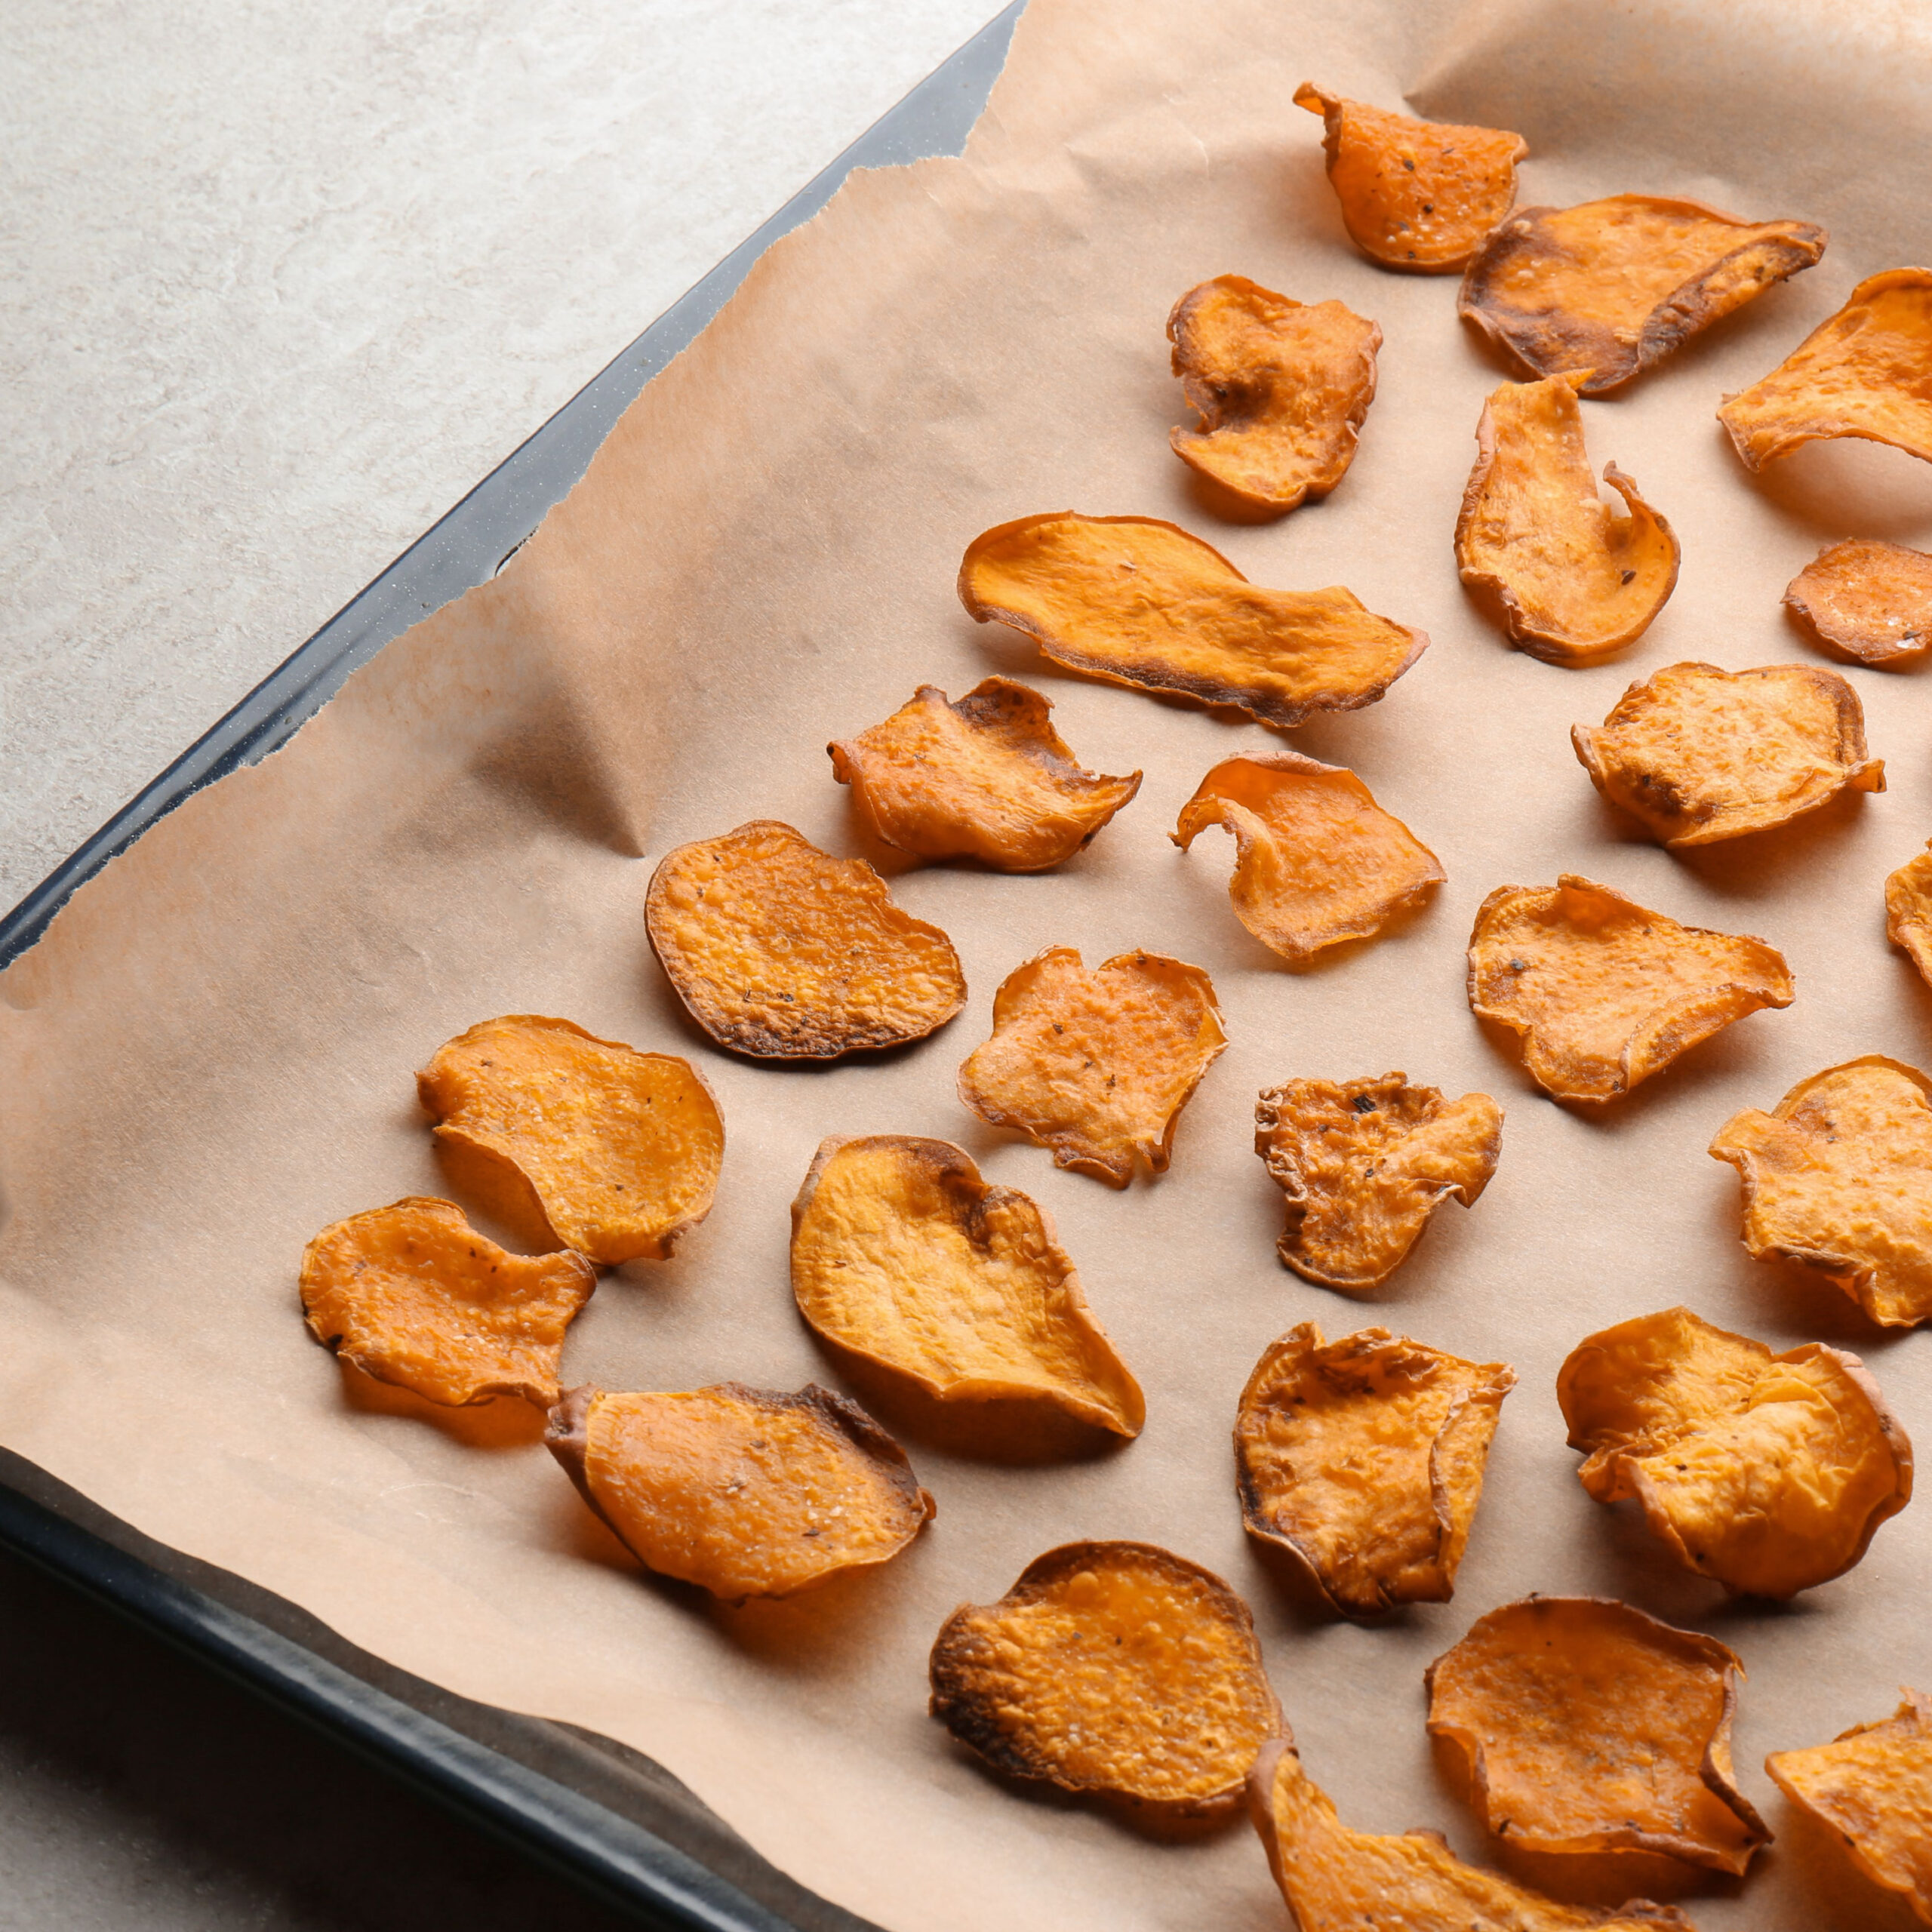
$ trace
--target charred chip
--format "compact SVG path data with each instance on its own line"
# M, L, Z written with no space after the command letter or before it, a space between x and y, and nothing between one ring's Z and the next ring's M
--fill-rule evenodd
M1829 546L1792 581L1782 601L1805 633L1826 652L1845 660L1875 666L1915 663L1932 645L1932 555L1878 540L1855 539Z

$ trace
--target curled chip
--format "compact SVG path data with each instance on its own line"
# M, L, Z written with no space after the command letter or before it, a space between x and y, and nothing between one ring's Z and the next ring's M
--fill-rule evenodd
M945 933L895 906L881 878L864 860L834 859L783 822L759 820L715 838L688 844L669 852L655 871L647 894L646 925L654 952L693 1019L719 1044L759 1058L829 1060L857 1050L892 1046L923 1038L951 1019L964 1002L965 987L956 952Z
M971 1110L992 1124L1017 1129L1052 1151L1055 1164L1126 1187L1139 1155L1156 1174L1168 1169L1177 1119L1206 1070L1226 1044L1212 983L1203 968L1146 952L1118 955L1089 971L1075 948L1051 947L1009 974L995 996L992 1036L968 1057L959 1073L959 1096Z
M953 702L935 686L921 686L912 701L884 722L828 748L837 782L851 785L860 819L883 843L927 860L972 858L1001 871L1023 872L1044 870L1071 857L1136 795L1142 774L1116 778L1085 771L1050 724L1051 701L1018 682L994 676Z
M1932 1924L1932 1699L1906 1687L1900 1707L1890 1718L1850 1728L1830 1744L1771 1754L1765 1760L1765 1770L1786 1795L1842 1838L1857 1866L1880 1887L1904 1895L1918 1918Z
M932 1497L918 1484L900 1445L854 1402L814 1385L788 1394L728 1383L690 1392L608 1393L589 1385L570 1391L551 1414L545 1442L595 1512L648 1570L696 1585L727 1601L787 1595L843 1572L884 1563L906 1546L937 1511Z
M1932 555L1877 540L1851 540L1827 547L1791 582L1782 601L1814 641L1834 656L1870 666L1915 662L1932 645Z
M1308 1280L1343 1291L1365 1291L1385 1281L1412 1248L1437 1208L1451 1197L1470 1206L1486 1188L1499 1158L1503 1111L1489 1095L1475 1092L1447 1103L1438 1088L1409 1086L1402 1072L1343 1082L1303 1078L1260 1094L1254 1148L1284 1197L1287 1217L1278 1248L1283 1263Z
M1224 275L1192 288L1177 303L1168 320L1174 374L1183 380L1188 401L1202 419L1201 429L1172 430L1172 448L1191 466L1255 509L1283 513L1334 491L1352 463L1359 431L1374 394L1381 329L1333 300L1306 306L1235 275Z
M1797 1084L1769 1115L1754 1109L1740 1112L1719 1129L1709 1152L1738 1169L1743 1183L1743 1241L1755 1259L1789 1259L1820 1271L1850 1294L1876 1323L1909 1327L1932 1318L1932 1082L1918 1070L1881 1056L1867 1056L1827 1069Z
M1746 467L1755 472L1766 462L1810 441L1854 436L1889 445L1932 460L1932 269L1906 268L1881 272L1860 282L1841 309L1813 332L1784 362L1755 385L1726 398L1717 413Z
M1637 1499L1652 1531L1681 1563L1737 1592L1783 1599L1842 1574L1859 1561L1880 1524L1905 1507L1913 1484L1911 1445L1858 1358L1814 1343L1774 1355L1762 1343L1715 1327L1680 1307L1624 1322L1585 1339L1562 1364L1556 1387L1572 1447L1590 1452L1578 1473L1586 1493L1601 1503Z
M1026 1194L986 1183L965 1151L946 1141L901 1136L829 1139L821 1145L792 1209L792 1282L800 1311L814 1329L839 1346L901 1374L940 1401L1034 1398L1050 1402L1080 1420L1130 1438L1138 1433L1146 1414L1141 1390L1091 1314L1075 1270L1044 1211Z
M1282 1724L1246 1604L1217 1576L1161 1548L1140 1543L1097 1541L1062 1545L1033 1560L1004 1598L992 1605L961 1605L943 1626L930 1657L931 1713L1000 1771L1076 1791L1107 1793L1177 1812L1220 1808L1236 1798L1255 1754Z
M1577 875L1562 875L1555 888L1500 887L1479 908L1469 952L1469 996L1472 1011L1522 1035L1524 1068L1548 1093L1559 1099L1604 1101L1623 1094L1712 1033L1762 1008L1788 1007L1794 990L1783 955L1759 939L1687 927Z
M1312 1322L1294 1327L1266 1350L1244 1389L1235 1430L1238 1490L1248 1533L1294 1551L1337 1607L1350 1615L1374 1614L1402 1602L1448 1601L1481 1494L1487 1449L1515 1374L1505 1364L1474 1364L1375 1327L1329 1343Z
M1643 823L1663 844L1672 848L1704 844L1775 827L1820 807L1845 791L1883 791L1884 761L1866 756L1863 706L1851 687L1836 672L1801 665L1773 666L1731 673L1705 663L1671 665L1629 688L1600 728L1572 727L1572 745L1600 793Z
M596 1272L580 1254L567 1252L528 1257L508 1253L474 1230L456 1204L434 1198L413 1197L334 1223L309 1241L302 1263L300 1294L312 1334L367 1374L448 1406L464 1406L512 1394L546 1406L557 1399L558 1365L565 1330L595 1288Z
M703 1077L686 1060L598 1038L565 1020L515 1014L481 1023L443 1045L417 1079L421 1105L438 1122L435 1137L443 1147L480 1163L536 1206L558 1241L607 1265L668 1255L677 1238L709 1214L721 1162L724 1130L715 1101Z
M1371 613L1345 588L1291 592L1256 586L1213 547L1169 522L1141 516L1092 517L1071 512L1025 517L983 532L967 549L958 582L961 601L976 621L998 620L1032 636L1048 659L1108 681L1236 707L1271 725L1291 728L1317 712L1356 709L1378 700L1428 647L1425 634Z
M1472 1802L1488 1832L1529 1851L1561 1854L1645 1850L1730 1874L1742 1873L1770 1834L1734 1783L1729 1738L1741 1665L1734 1652L1715 1639L1668 1625L1612 1599L1534 1596L1490 1612L1429 1668L1429 1732L1458 1746L1467 1764Z
M1932 841L1926 850L1889 875L1884 884L1887 939L1905 950L1927 984L1932 984Z
M1304 82L1293 97L1297 104L1324 117L1327 171L1348 234L1364 254L1383 266L1411 272L1439 272L1461 268L1515 202L1516 164L1528 151L1522 137L1508 131L1425 122L1349 100Z
M1186 850L1205 827L1220 824L1236 838L1236 861L1229 893L1241 922L1261 942L1290 961L1300 962L1325 947L1374 935L1399 912L1420 903L1445 876L1437 858L1398 820L1378 807L1365 783L1355 773L1291 752L1226 759L1210 770L1180 814L1173 841Z
M1565 376L1589 395L1616 389L1662 358L1690 337L1779 281L1816 264L1828 242L1825 230L1795 220L1754 224L1687 200L1628 193L1564 209L1522 209L1491 233L1466 272L1458 311L1539 376Z
M1462 581L1495 598L1509 637L1519 648L1546 662L1573 666L1594 663L1631 643L1649 626L1671 595L1677 579L1680 546L1669 525L1641 498L1633 481L1610 463L1603 475L1628 506L1620 518L1598 496L1583 438L1579 402L1567 382L1554 377L1537 383L1501 385L1489 398L1478 426L1478 456L1465 490L1454 539Z

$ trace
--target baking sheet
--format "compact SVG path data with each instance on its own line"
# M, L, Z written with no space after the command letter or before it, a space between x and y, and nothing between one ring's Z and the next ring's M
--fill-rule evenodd
M823 216L771 251L701 341L644 392L577 489L506 571L390 645L285 751L192 800L87 888L0 982L0 1439L152 1536L288 1596L361 1645L464 1695L592 1727L658 1758L801 1881L888 1927L1278 1925L1281 1911L1247 1829L1158 1843L1090 1807L1017 1795L974 1767L923 1715L924 1650L955 1602L996 1596L1038 1549L1074 1535L1151 1537L1211 1565L1247 1594L1309 1767L1360 1826L1432 1825L1479 1849L1423 1738L1421 1668L1484 1610L1531 1589L1604 1589L1725 1637L1750 1668L1736 1743L1748 1792L1783 1826L1761 1757L1889 1711L1898 1678L1926 1675L1920 1512L1888 1525L1854 1575L1780 1610L1727 1608L1578 1489L1550 1388L1557 1361L1588 1329L1677 1300L1781 1345L1816 1336L1861 1349L1909 1428L1932 1413L1922 1338L1880 1338L1834 1291L1743 1257L1733 1176L1702 1151L1727 1115L1857 1052L1921 1059L1932 1001L1881 940L1878 882L1930 829L1917 677L1852 671L1893 788L1774 835L1673 859L1604 811L1568 750L1567 724L1600 718L1630 676L1690 656L1734 667L1802 657L1776 597L1823 541L1932 535L1932 482L1896 452L1817 448L1752 484L1710 416L1875 269L1918 258L1927 50L1905 13L1645 7L1482 6L1464 10L1036 1L967 156L854 178ZM352 1377L306 1340L293 1299L300 1246L326 1220L443 1181L408 1077L445 1036L507 1011L543 1011L706 1065L731 1133L718 1210L673 1263L613 1275L572 1334L566 1375L625 1387L839 1379L798 1324L785 1281L786 1207L823 1133L938 1133L1048 1205L1150 1404L1140 1442L1075 1461L971 1461L915 1411L882 1401L942 1512L920 1543L878 1576L734 1611L638 1577L508 1405L452 1417ZM1832 227L1825 263L1722 325L1586 422L1593 454L1632 472L1685 543L1676 598L1623 663L1567 673L1505 651L1457 589L1448 540L1482 397L1503 373L1454 321L1454 280L1384 276L1347 250L1294 86L1311 76L1349 94L1526 132L1525 202L1650 187ZM1011 635L971 626L951 592L960 549L989 523L1063 506L1175 516L1269 583L1343 583L1435 644L1381 705L1294 734L1301 749L1352 766L1442 855L1450 884L1403 931L1300 973L1284 970L1229 915L1224 851L1168 844L1174 814L1214 758L1277 741L1257 726L1060 676ZM686 1026L642 942L642 886L663 849L755 816L783 817L836 851L863 850L822 749L932 680L955 693L993 669L1035 682L1091 766L1148 773L1135 804L1062 873L1029 880L893 864L901 902L955 935L974 993L968 1013L925 1045L863 1066L770 1070L712 1053ZM1373 1319L1518 1369L1457 1598L1367 1631L1333 1623L1243 1540L1226 1436L1246 1371L1269 1339L1304 1318L1338 1334ZM1543 1100L1463 1003L1461 946L1484 892L1583 871L1681 918L1769 937L1792 960L1798 1004L1742 1023L1600 1117ZM1175 951L1214 972L1233 1041L1183 1118L1171 1172L1118 1196L973 1121L952 1089L1004 973L1047 943ZM1271 526L1219 523L1165 447L1181 410L1160 326L1182 288L1230 269L1309 300L1337 295L1384 327L1381 387L1353 472L1334 499ZM1502 1168L1475 1211L1447 1213L1372 1308L1288 1276L1272 1257L1277 1204L1247 1146L1254 1091L1284 1077L1399 1067L1453 1091L1483 1085L1509 1109ZM1685 1901L1706 1927L1902 1924L1793 1823L1745 1886L1695 1884Z

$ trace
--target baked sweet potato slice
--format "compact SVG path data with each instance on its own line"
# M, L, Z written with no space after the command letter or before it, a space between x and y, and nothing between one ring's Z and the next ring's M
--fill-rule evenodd
M906 1546L937 1511L897 1441L854 1401L814 1385L789 1394L728 1382L694 1391L608 1393L588 1384L571 1391L552 1411L545 1442L594 1511L648 1570L697 1586L726 1601L788 1595L842 1573L884 1563Z
M1447 1102L1438 1088L1410 1086L1401 1072L1342 1082L1314 1079L1294 1080L1260 1094L1256 1117L1255 1150L1284 1197L1285 1224L1278 1245L1283 1263L1309 1281L1347 1293L1367 1291L1385 1281L1409 1253L1437 1208L1450 1197L1471 1206L1486 1187L1500 1155L1503 1111L1489 1095L1475 1092Z
M1932 461L1932 269L1903 267L1880 272L1861 281L1840 310L1814 331L1785 361L1755 384L1725 398L1717 413L1746 467L1752 471L1807 441L1845 437L1873 440Z
M1917 1069L1882 1056L1866 1056L1825 1070L1793 1086L1770 1113L1747 1109L1724 1123L1710 1145L1711 1155L1737 1168L1743 1184L1743 1240L1754 1258L1791 1260L1820 1271L1850 1295L1873 1321L1887 1327L1910 1327L1932 1319L1932 1081Z
M1669 524L1643 500L1632 480L1610 463L1603 475L1628 508L1620 517L1598 495L1574 390L1561 377L1499 387L1487 400L1477 429L1478 456L1465 490L1454 539L1461 580L1494 601L1511 642L1543 661L1571 666L1592 664L1632 643L1651 625L1672 593L1678 577L1680 546Z
M1256 1752L1282 1725L1246 1604L1220 1577L1155 1545L1090 1540L1059 1546L1035 1558L998 1603L958 1607L940 1631L930 1660L931 1714L998 1770L1077 1792L1103 1793L1176 1813L1214 1811L1236 1801Z
M1236 840L1235 866L1229 890L1237 915L1250 932L1282 957L1298 963L1335 944L1373 936L1398 913L1420 903L1446 877L1437 858L1402 823L1378 806L1366 784L1353 772L1291 752L1225 759L1208 773L1180 814L1173 841L1184 849L1208 826L1223 826Z
M1296 103L1324 118L1327 168L1348 234L1365 254L1383 266L1413 272L1444 272L1460 269L1512 206L1516 192L1515 165L1528 152L1522 137L1509 131L1426 122L1352 101L1303 82L1294 97Z
M512 1395L546 1407L557 1400L558 1366L565 1330L595 1288L596 1272L579 1254L565 1252L526 1257L507 1252L473 1229L457 1205L433 1197L413 1197L332 1223L309 1243L301 1266L300 1297L309 1327L316 1338L375 1379L406 1388L436 1404L461 1407Z
M1904 949L1927 983L1932 986L1932 841L1926 850L1889 875L1884 884L1887 940Z
M1235 707L1273 727L1292 728L1318 712L1355 709L1378 700L1428 647L1424 633L1371 613L1345 588L1291 592L1255 586L1220 552L1171 523L1143 516L1092 517L1071 512L1025 517L983 532L967 549L958 582L961 601L977 622L998 620L1032 636L1048 659L1106 681Z
M1733 673L1706 663L1670 665L1628 688L1600 728L1572 727L1573 747L1598 791L1672 848L1704 844L1779 826L1847 791L1878 792L1884 789L1884 761L1866 755L1863 708L1850 685L1836 672L1800 664L1761 667Z
M1739 1875L1771 1835L1734 1782L1729 1740L1741 1663L1729 1647L1708 1636L1678 1629L1614 1599L1533 1596L1490 1612L1429 1668L1429 1732L1458 1748L1467 1765L1472 1804L1487 1832L1528 1851L1562 1855L1634 1850L1661 1854L1700 1867Z
M1350 1616L1374 1615L1402 1602L1448 1601L1480 1497L1488 1447L1515 1373L1506 1364L1475 1364L1374 1326L1330 1343L1314 1323L1294 1327L1265 1350L1243 1390L1235 1430L1237 1487L1248 1534L1293 1551L1336 1607Z
M1556 1387L1572 1447L1589 1452L1578 1475L1587 1494L1603 1503L1635 1499L1654 1533L1682 1565L1715 1580L1734 1594L1785 1598L1844 1573L1861 1558L1879 1525L1906 1506L1912 1490L1912 1455L1907 1437L1859 1358L1814 1343L1777 1354L1755 1340L1717 1328L1681 1306L1623 1322L1585 1339L1564 1361Z
M1783 956L1761 940L1684 926L1577 875L1562 875L1555 888L1503 887L1490 894L1478 910L1469 951L1469 995L1472 1011L1522 1035L1524 1069L1555 1098L1604 1101L1623 1094L1712 1034L1761 1008L1788 1007L1795 994Z
M921 685L911 701L883 722L827 747L837 782L851 786L856 810L869 832L884 843L924 860L972 859L1002 872L1035 872L1058 865L1084 846L1139 790L1140 772L1117 778L1084 770L1049 721L1053 705L1041 694L1014 681L992 676L954 701L934 685Z
M1932 555L1878 540L1854 539L1827 547L1791 582L1781 600L1809 637L1826 652L1847 661L1876 666L1916 663L1932 645Z
M1184 461L1253 509L1283 514L1334 490L1348 470L1375 389L1381 328L1333 300L1307 306L1236 275L1223 275L1193 288L1177 301L1167 321L1173 371L1201 420L1199 429L1174 428L1171 445Z
M1014 970L995 995L992 1036L971 1054L961 1066L958 1090L967 1108L992 1124L1016 1129L1052 1151L1055 1164L1126 1187L1140 1158L1155 1174L1167 1170L1178 1115L1226 1041L1211 979L1202 968L1144 951L1116 955L1089 971L1075 948L1053 947Z
M647 894L646 926L655 954L693 1019L718 1044L756 1058L823 1060L922 1038L949 1020L964 1004L966 989L957 954L945 933L896 906L883 880L864 860L833 858L783 822L758 820L718 838L686 844L669 852L656 869Z
M702 1075L685 1059L598 1038L566 1020L512 1014L482 1022L444 1044L417 1077L420 1102L436 1121L436 1141L460 1156L483 1162L534 1203L559 1242L606 1265L669 1255L675 1241L709 1214L721 1163L724 1131L717 1103Z
M1047 1401L1083 1422L1131 1438L1145 1420L1143 1393L1091 1313L1072 1261L1059 1244L1049 1217L1027 1195L986 1183L968 1154L950 1142L903 1135L827 1139L820 1146L793 1208L790 1273L795 1299L807 1322L839 1347L896 1371L942 1402L1019 1398Z

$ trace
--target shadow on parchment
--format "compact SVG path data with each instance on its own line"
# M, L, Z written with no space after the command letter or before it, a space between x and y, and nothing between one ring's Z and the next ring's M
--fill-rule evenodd
M432 1402L410 1390L374 1379L338 1354L337 1359L343 1406L360 1414L405 1417L426 1423L463 1447L488 1450L522 1450L541 1442L546 1412L520 1396L500 1395L470 1406L455 1407Z
M1932 475L1920 460L1866 439L1849 438L1814 441L1770 461L1754 475L1737 460L1727 431L1714 422L1711 432L1741 481L1789 525L1814 536L1822 545L1854 536L1876 538L1920 548L1932 534Z

